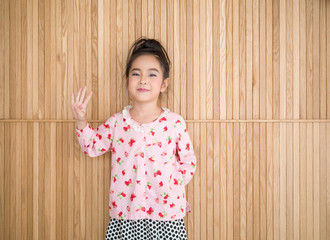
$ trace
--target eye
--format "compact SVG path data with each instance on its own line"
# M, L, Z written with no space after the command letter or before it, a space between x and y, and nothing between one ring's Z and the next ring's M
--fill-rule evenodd
M157 75L152 73L153 74L148 75L151 77L157 77Z
M133 73L132 72L132 76L139 76L139 73L135 73L137 72Z

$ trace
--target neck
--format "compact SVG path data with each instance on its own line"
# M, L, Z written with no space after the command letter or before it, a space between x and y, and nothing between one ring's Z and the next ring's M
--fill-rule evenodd
M152 102L150 103L145 103L141 104L133 103L132 105L132 109L129 111L134 115L151 115L156 113L160 111L161 109L157 102Z

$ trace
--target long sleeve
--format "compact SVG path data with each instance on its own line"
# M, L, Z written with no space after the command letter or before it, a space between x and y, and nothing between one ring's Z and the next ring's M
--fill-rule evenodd
M78 140L79 143L83 152L89 156L92 157L96 157L101 155L107 152L112 148L114 121L114 117L110 117L105 123L101 125L95 130L88 124L85 128L80 130L76 128L76 133Z
M177 136L176 145L177 143L177 148L178 160L180 164L180 170L183 175L184 180L184 184L187 185L192 178L194 173L196 169L196 156L195 156L191 140L187 131L185 122L183 118L181 117L180 116L176 123Z

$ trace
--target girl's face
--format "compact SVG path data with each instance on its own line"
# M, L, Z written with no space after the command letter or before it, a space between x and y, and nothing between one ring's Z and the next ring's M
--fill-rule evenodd
M151 55L142 55L137 58L133 61L132 66L129 73L128 82L128 90L132 99L136 103L148 103L155 102L157 103L160 93L165 91L168 85L169 78L163 80L163 72L160 65L159 61L155 57Z

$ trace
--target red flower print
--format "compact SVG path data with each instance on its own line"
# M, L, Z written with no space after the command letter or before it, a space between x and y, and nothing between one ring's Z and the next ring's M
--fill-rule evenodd
M93 140L93 144L97 143L95 142L97 141Z
M126 186L130 186L132 182L132 180L130 178L127 182L126 180L125 183Z
M123 161L119 156L116 161L120 166L122 166L120 165L124 162Z
M181 122L179 119L175 122L177 124Z
M168 127L166 125L164 128L164 131L167 131L168 129Z
M130 125L126 126L128 127L123 127L124 131L126 132L130 129Z
M166 156L167 154L168 153L164 152L160 155L162 156Z
M172 139L169 135L167 139L168 140L168 144L170 144L172 141Z
M151 128L149 135L150 133L153 137L155 134L155 132L153 128Z
M97 133L96 136L97 137L98 137L100 141L102 138L102 136Z
M113 200L112 205L114 208L117 208L116 202L114 201Z
M152 159L155 157L153 156L149 158L149 161L154 162L156 160Z
M125 151L124 155L126 156L124 157L128 157L128 152Z
M115 183L116 182L118 177L117 174L113 177L113 182Z
M115 148L113 147L112 146L111 150L114 155L116 152Z
M139 180L135 181L138 183L136 184L140 184L141 181Z
M80 136L80 134L78 132L76 133L79 138Z
M123 212L119 212L119 213L120 218L123 214Z
M157 175L162 175L161 171L159 170L154 170L154 177L159 176Z
M159 215L162 219L164 217L163 213L160 212Z
M127 211L130 212L130 208L131 207L127 206Z
M178 180L174 178L174 185L178 185Z
M163 181L159 182L159 186L162 187L163 186L163 182L161 182Z
M195 163L193 162L190 163L192 164L190 165L195 166Z
M136 195L135 194L131 194L130 199L133 203L134 198L136 198Z
M159 198L156 198L155 201L158 205L159 203Z
M119 139L122 144L124 141L124 140L125 139L121 138Z
M186 145L186 150L190 150L190 146L188 142Z
M120 193L116 196L119 197L121 199L124 197L126 197L126 194L123 192Z
M172 208L176 205L173 203L171 205L170 203L170 208Z
M110 128L109 124L104 124L105 129L106 128Z
M87 151L84 151L84 154L88 154Z
M129 146L132 147L132 146L135 142L135 140L134 139L130 139Z
M102 152L105 152L106 150L107 149L103 148L99 150Z
M150 182L147 182L147 186L146 187L150 190L151 189L151 185Z
M176 215L172 215L174 216L171 216L171 219L175 219Z
M133 168L133 172L137 172L137 167L134 163Z
M126 174L125 170L122 170L122 175L124 176Z
M163 204L167 204L167 200L163 200Z
M163 116L160 120L159 118L159 122L165 121L168 120L164 117Z
M147 210L147 214L151 215L154 211L151 207L150 207L148 211Z
M108 134L108 138L110 141L111 137L111 134Z

